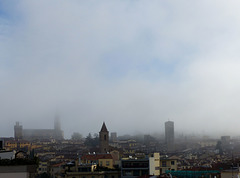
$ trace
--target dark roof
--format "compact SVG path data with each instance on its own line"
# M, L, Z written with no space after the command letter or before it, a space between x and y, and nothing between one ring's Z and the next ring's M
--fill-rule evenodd
M106 127L105 123L104 121L100 132L108 132L107 128Z

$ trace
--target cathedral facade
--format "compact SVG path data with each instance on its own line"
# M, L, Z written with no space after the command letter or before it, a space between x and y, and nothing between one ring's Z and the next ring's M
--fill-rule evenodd
M36 140L53 139L60 140L64 139L63 131L61 130L61 126L60 121L58 117L56 117L54 121L54 129L23 129L23 126L18 123L20 122L16 122L16 124L14 127L14 138L17 140L21 139L28 140Z

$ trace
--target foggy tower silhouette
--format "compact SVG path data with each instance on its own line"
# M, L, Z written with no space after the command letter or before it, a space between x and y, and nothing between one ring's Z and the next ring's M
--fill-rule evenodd
M166 121L168 122L165 122L165 141L168 146L172 145L174 142L174 122L170 121Z
M23 129L23 127L18 121L14 126L14 135L15 139L33 140L39 139L37 140L48 139L64 140L63 131L61 130L61 126L60 122L59 117L56 116L54 120L54 129Z
M54 130L61 130L61 125L60 121L59 116L56 116L54 120Z
M58 115L57 114L54 120L54 135L55 139L60 140L64 139L63 138L63 131L61 129L61 125L60 120Z
M99 133L99 139L100 153L105 153L109 151L109 131L108 131L106 126L105 123L104 121L101 129Z
M20 122L16 122L16 125L14 127L14 137L16 140L19 139L23 139L23 126L18 123Z

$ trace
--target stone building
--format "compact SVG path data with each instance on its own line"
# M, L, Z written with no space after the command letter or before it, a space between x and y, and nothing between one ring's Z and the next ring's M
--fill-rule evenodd
M60 121L58 117L56 117L54 121L54 129L23 129L23 126L18 123L20 122L16 122L16 124L14 127L14 138L17 140L21 139L28 140L36 140L51 139L62 140L63 138L63 131L61 130L61 126Z

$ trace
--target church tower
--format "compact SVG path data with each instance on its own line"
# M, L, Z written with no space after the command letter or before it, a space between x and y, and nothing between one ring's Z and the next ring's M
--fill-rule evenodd
M101 129L99 133L99 139L100 153L105 153L109 151L109 131L108 131L106 126L105 123L104 121Z

